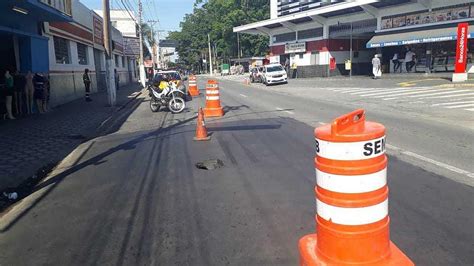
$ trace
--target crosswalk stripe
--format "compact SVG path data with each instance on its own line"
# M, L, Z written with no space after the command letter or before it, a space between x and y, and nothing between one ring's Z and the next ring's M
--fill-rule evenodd
M474 92L469 93L462 94L450 95L437 96L427 97L423 99L437 99L454 97L467 96L474 96Z
M446 106L443 108L452 109L459 108L470 107L474 107L474 103L470 103L470 104L457 105L453 106Z
M461 104L474 103L474 99L473 101L463 101L453 102L441 103L433 104L430 106L443 106L450 105Z
M340 92L347 91L356 91L370 89L375 89L373 88L333 88L332 91Z
M474 108L471 108L467 109L463 109L469 111L473 111L474 113Z
M389 96L394 98L384 98L384 100L388 100L400 98L397 96L403 96L417 94L421 94L426 93L432 91L432 89L429 90L424 90L420 91L408 92L393 94L379 96L375 96L372 98L381 98Z
M403 92L401 91L411 92L423 90L427 90L426 88L420 88L418 89L411 89L409 90L405 89L401 89L398 91L392 90L394 91L385 91L377 93L363 94L359 96L366 97L375 96L386 95L388 96L389 94L398 93ZM434 89L430 89L428 90L433 90Z
M441 92L440 92L429 94L421 95L424 97L434 96L439 95L449 94L453 93L457 93L469 91L471 90L464 90L450 89L452 90ZM415 96L410 96L413 97L417 97Z
M372 88L372 89L361 90L356 92L349 92L349 93L353 95L356 95L370 93L376 93L389 92L404 91L408 90L406 88L400 89L402 88L375 88L377 89ZM348 93L348 92L344 92L344 93Z

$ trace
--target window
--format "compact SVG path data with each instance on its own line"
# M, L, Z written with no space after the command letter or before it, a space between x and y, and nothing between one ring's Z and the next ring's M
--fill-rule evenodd
M77 43L77 48L78 58L79 64L83 65L87 65L88 63L87 50L87 46L83 44L79 43Z
M56 63L61 64L70 64L70 60L69 45L68 40L55 36L54 37L54 47L55 53Z
M299 54L299 58L302 59L304 58L304 54L300 53L302 54Z
M125 68L126 66L125 60L126 62L125 57L122 57L122 67Z
M119 64L119 56L117 55L115 55L115 66L117 67L121 66Z

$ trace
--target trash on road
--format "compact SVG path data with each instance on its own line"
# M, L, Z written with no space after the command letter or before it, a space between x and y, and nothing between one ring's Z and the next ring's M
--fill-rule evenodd
M206 170L212 170L220 168L224 166L224 162L219 159L211 159L200 162L199 162L195 164L196 168Z

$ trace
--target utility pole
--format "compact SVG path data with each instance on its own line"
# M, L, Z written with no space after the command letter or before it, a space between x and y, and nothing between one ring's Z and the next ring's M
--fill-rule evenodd
M138 10L139 16L139 43L140 47L139 64L139 69L140 81L143 87L145 87L145 71L143 63L144 63L143 48L143 44L142 25L142 4L141 0L138 0L138 4L139 12Z
M115 106L116 101L116 97L115 78L113 69L114 67L112 61L112 41L110 28L111 28L109 0L103 0L103 14L104 44L106 60L105 62L106 68L106 86L108 97L108 102L111 107Z
M351 21L350 28L351 32L350 33L350 74L349 72L350 76L350 80L352 77L352 68L353 64L352 59L353 61L353 24Z
M210 36L208 33L208 41L209 57L210 73L211 77L213 75L212 62L212 55L210 41Z
M240 39L239 35L240 35L238 31L237 34L237 40L238 52L238 56L239 60L241 58L240 45Z
M160 21L158 20L149 20L146 22L150 23L152 37L154 41L154 45L152 46L156 47L156 51L159 53L158 47L159 43L158 46L155 39L154 25ZM156 59L154 51L152 51L152 55L153 67L154 70L154 64L158 62L159 61L159 57L158 55L158 60ZM158 36L159 36L159 32L158 31ZM159 37L158 38L158 43L159 41Z

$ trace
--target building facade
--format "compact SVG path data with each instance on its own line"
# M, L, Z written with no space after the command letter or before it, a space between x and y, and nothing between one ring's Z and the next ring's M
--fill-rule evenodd
M45 31L45 22L61 21L63 22L72 21L71 6L71 1L59 0L53 2L46 0L29 0L25 1L3 0L0 3L0 36L1 40L0 45L0 84L3 84L3 77L6 70L11 72L18 71L24 73L29 71L36 72L47 72L49 69L48 46L48 38L43 35Z
M106 89L105 70L105 53L103 31L103 20L101 16L92 10L83 5L79 0L72 0L71 14L72 22L50 22L46 24L44 33L43 35L48 38L49 58L49 76L51 87L51 95L50 102L52 106L62 104L78 98L84 97L84 87L82 76L86 68L90 70L91 86L91 92L97 92ZM114 66L118 73L120 78L120 85L128 84L135 81L133 73L133 67L135 64L135 58L124 55L124 42L122 33L112 26L112 54Z
M387 0L383 1L373 0L340 1L302 0L271 0L270 19L236 27L233 32L269 35L270 61L284 64L289 61L297 65L299 77L346 75L350 73L345 63L352 58L352 74L368 74L371 70L371 59L375 53L381 54L384 72L393 72L392 58L396 53L403 63L406 52L411 49L416 55L416 71L422 72L435 71L452 71L454 66L457 23L464 22L474 25L474 4L468 0ZM474 51L474 26L470 30L468 45L470 51Z

